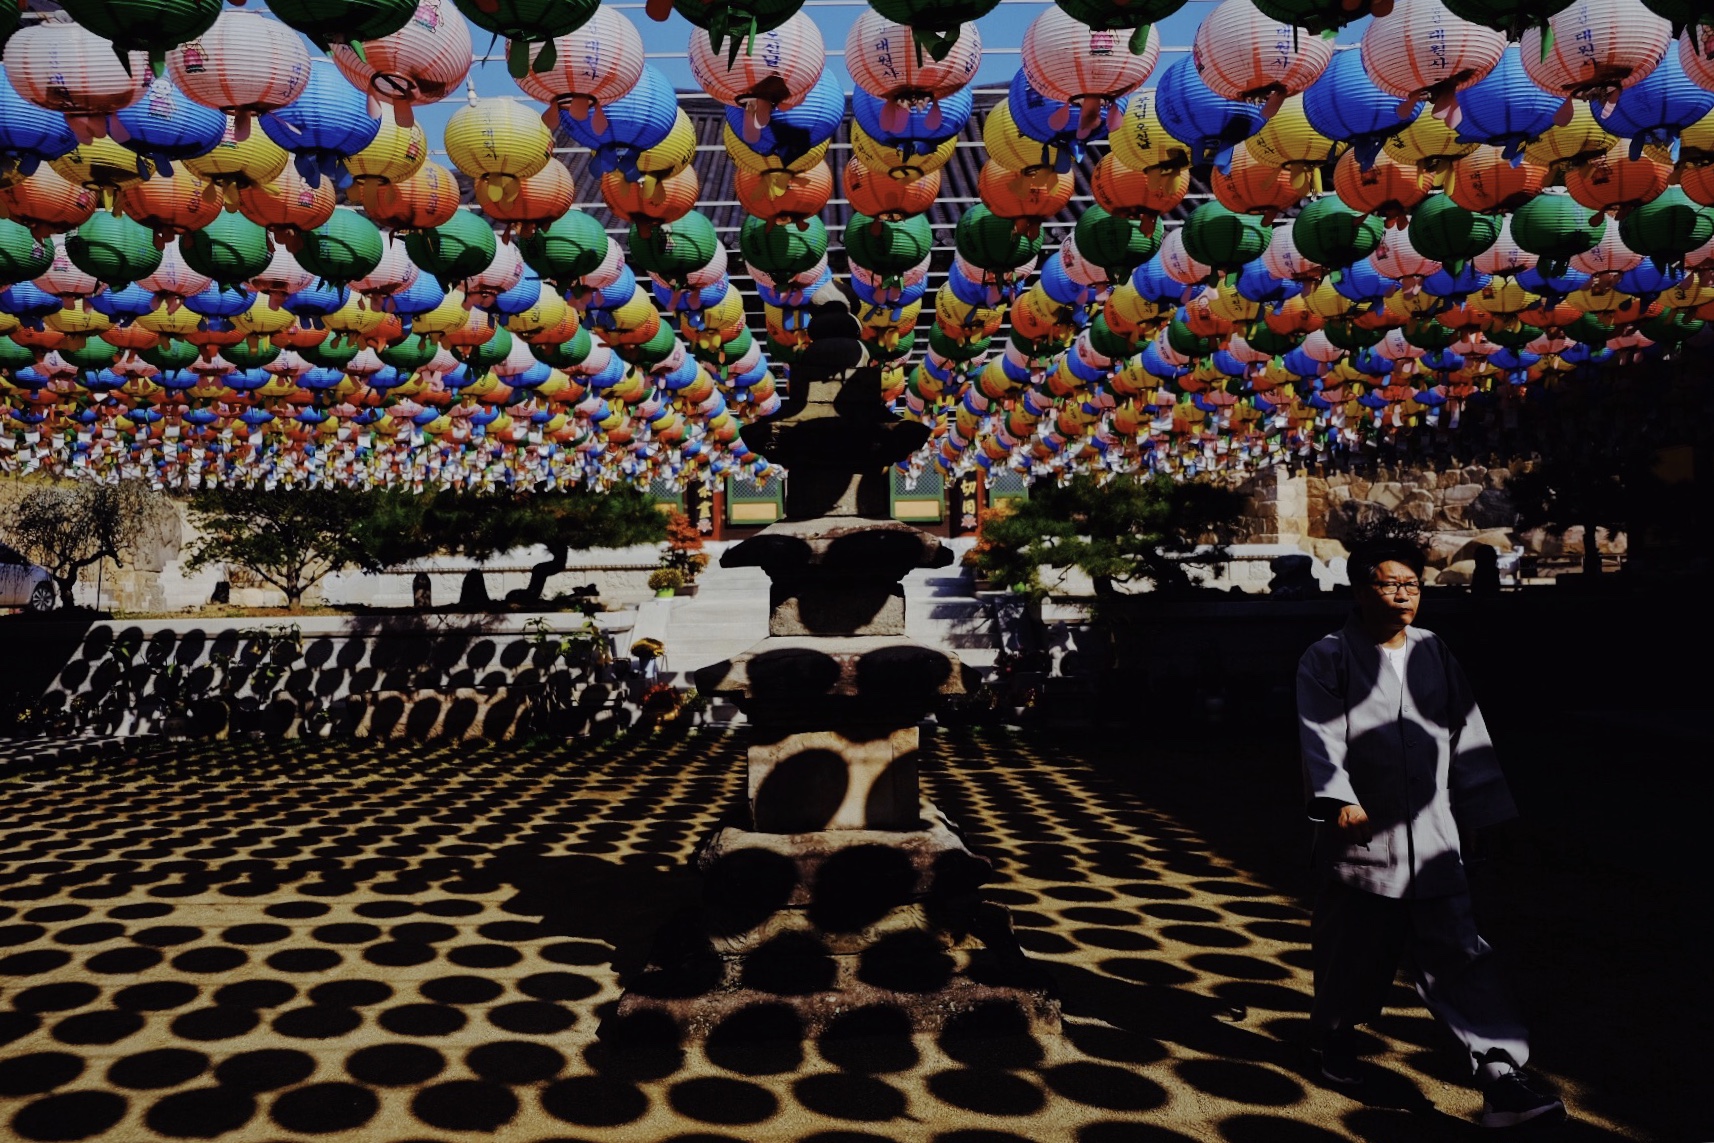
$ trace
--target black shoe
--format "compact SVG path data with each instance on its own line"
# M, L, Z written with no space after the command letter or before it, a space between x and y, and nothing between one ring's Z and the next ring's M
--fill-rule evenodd
M1319 1070L1322 1077L1332 1084L1347 1088L1359 1086L1365 1081L1362 1066L1356 1051L1349 1043L1336 1040L1323 1045L1318 1053L1320 1060Z
M1563 1103L1559 1099L1532 1089L1522 1071L1511 1071L1489 1084L1484 1090L1484 1108L1480 1122L1485 1128L1505 1128L1544 1118L1551 1122L1563 1120L1566 1114Z

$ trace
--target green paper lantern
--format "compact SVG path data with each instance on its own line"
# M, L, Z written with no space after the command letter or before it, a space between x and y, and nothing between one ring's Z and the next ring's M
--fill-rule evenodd
M671 355L677 343L676 330L672 322L662 321L656 333L647 341L631 345L616 347L614 351L628 362L648 371Z
M361 55L360 44L364 41L382 38L402 28L409 22L417 7L417 0L270 0L267 9L282 22L302 33L322 51L328 52L333 44L350 44Z
M516 239L522 259L546 281L561 289L566 289L578 284L583 277L600 267L608 255L608 237L601 224L585 212L573 209L548 225Z
M1384 220L1353 210L1335 195L1326 195L1305 206L1293 222L1292 237L1294 245L1303 256L1328 269L1342 269L1369 255L1379 243L1384 230Z
M9 219L0 219L0 286L8 286L33 279L50 270L54 259L52 243L35 237L29 229Z
M507 58L508 70L515 79L531 71L546 72L558 65L557 50L551 40L575 31L588 21L599 7L599 0L453 0L456 6L472 24L508 42ZM531 46L542 45L532 57Z
M670 0L671 7L693 25L707 32L712 49L719 54L724 47L730 61L740 52L753 53L755 37L780 26L801 9L803 0ZM666 17L668 0L649 0L647 10L652 18L663 21Z
M129 218L102 211L97 211L65 240L66 254L76 267L110 288L120 289L152 273L161 265L162 251L156 246L153 231Z
M1269 17L1289 26L1303 29L1317 35L1342 28L1358 19L1368 15L1368 4L1348 4L1343 0L1254 0L1256 8Z
M1102 268L1112 283L1124 282L1136 268L1154 256L1160 247L1164 230L1157 226L1153 233L1146 233L1137 222L1111 214L1099 206L1091 204L1085 207L1074 228L1073 239L1077 252L1094 265Z
M177 339L166 338L159 341L155 346L137 351L139 358L164 372L169 372L188 368L199 359L200 353L195 346Z
M8 337L0 337L0 373L9 376L22 369L33 368L36 364L36 354L28 347L20 345Z
M946 334L937 323L930 326L928 343L930 351L943 359L960 362L971 361L984 355L992 344L992 338L980 338L965 342L960 342Z
M479 274L491 264L497 251L497 239L488 222L475 212L461 209L446 223L432 229L413 231L405 239L408 254L420 269L431 274L445 290Z
M713 223L698 211L692 210L671 223L653 225L647 237L643 236L635 223L631 226L626 250L634 267L642 272L658 274L674 286L684 282L689 274L707 267L720 243Z
M1216 339L1203 337L1193 332L1183 319L1175 317L1169 323L1167 331L1167 340L1173 350L1187 357L1198 358L1209 356L1220 347Z
M1497 327L1486 331L1484 335L1485 339L1514 351L1522 350L1531 342L1542 335L1542 329L1526 323L1520 323L1511 329Z
M931 252L934 242L932 226L925 215L915 215L899 221L889 221L854 212L843 233L845 248L852 264L885 279L896 279L922 262Z
M1260 217L1232 211L1219 202L1210 200L1199 205L1185 222L1183 232L1184 251L1194 259L1217 271L1230 272L1261 256L1271 241L1271 227L1264 225ZM1084 251L1080 241L1077 249Z
M1260 320L1243 334L1246 344L1253 350L1275 356L1281 356L1296 348L1302 343L1303 335L1280 333L1273 330Z
M1594 248L1604 238L1606 219L1600 215L1595 225L1591 225L1588 209L1564 194L1540 193L1516 209L1510 218L1510 235L1521 249L1534 254L1548 263L1543 271L1553 275L1561 273L1571 257Z
M480 345L469 347L458 347L453 350L455 356L471 367L472 371L479 375L506 361L512 348L512 334L502 326L495 326L491 339Z
M1662 269L1678 265L1686 254L1707 243L1714 235L1714 211L1693 202L1680 186L1673 185L1653 200L1636 208L1620 222L1620 235L1626 246L1634 252L1650 258Z
M1413 346L1428 352L1433 352L1449 348L1461 335L1456 331L1436 321L1426 320L1407 324L1403 330L1406 341Z
M59 349L60 356L69 364L82 371L97 371L111 367L117 358L118 348L97 336L84 337L80 346L69 341Z
M337 208L326 223L305 234L303 245L296 253L297 263L323 281L336 286L344 286L373 272L381 262L385 249L383 237L378 227L366 217L352 209Z
M828 244L827 229L818 217L810 217L808 228L801 231L792 226L774 226L757 217L748 217L740 230L739 243L742 256L747 263L776 279L794 276L814 267L826 253Z
M1014 271L1039 255L1042 247L1042 239L1039 232L1033 236L1017 231L1013 221L993 214L985 205L975 205L959 218L955 232L955 244L958 254L972 265L991 273L1006 273Z
M242 370L259 369L275 361L280 355L281 349L265 339L255 338L242 341L230 346L223 347L220 351L221 356L235 367Z
M887 19L910 28L915 48L936 61L944 59L958 41L962 23L978 21L996 8L1000 0L870 0L870 7Z
M439 348L437 344L420 334L409 334L399 342L380 351L379 356L384 363L407 373L412 373L428 365L438 356Z
M199 273L211 278L224 289L234 287L261 273L267 266L271 258L266 230L238 212L223 212L207 225L180 238L180 251L187 265Z
M581 327L573 337L558 345L532 345L532 353L542 363L563 370L573 369L582 364L593 350L594 341L587 328Z
M1102 313L1097 312L1091 321L1088 329L1090 346L1100 355L1116 361L1130 356L1137 351L1135 345L1128 339L1112 330Z
M1546 30L1550 17L1570 6L1572 0L1443 0L1444 6L1456 16L1472 23L1506 33L1510 39L1517 40L1530 28Z
M338 336L329 336L317 345L301 348L296 352L307 361L316 366L343 371L360 352L362 347L355 343Z
M1494 216L1470 211L1460 206L1445 193L1430 196L1413 211L1409 225L1410 244L1419 254L1442 263L1455 273L1466 263L1493 246L1499 235L1500 223Z

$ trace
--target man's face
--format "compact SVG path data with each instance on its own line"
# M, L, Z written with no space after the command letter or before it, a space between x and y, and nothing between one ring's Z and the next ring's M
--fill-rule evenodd
M1355 592L1358 608L1371 626L1382 629L1407 628L1415 619L1420 602L1420 580L1410 566L1398 561L1386 561L1377 566L1369 582L1355 586Z

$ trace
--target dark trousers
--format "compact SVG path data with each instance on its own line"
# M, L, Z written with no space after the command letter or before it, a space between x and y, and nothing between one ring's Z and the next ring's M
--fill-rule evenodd
M1478 934L1468 893L1420 899L1393 899L1371 894L1327 878L1318 892L1311 926L1315 992L1310 1023L1321 1040L1378 1018L1400 963L1406 967L1426 1007L1465 1047L1478 1080L1486 1082L1509 1070L1508 1062L1521 1067L1528 1059L1528 1033L1501 978L1490 947Z

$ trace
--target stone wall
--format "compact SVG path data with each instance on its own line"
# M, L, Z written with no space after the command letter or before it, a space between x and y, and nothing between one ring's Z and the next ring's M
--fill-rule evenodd
M1360 527L1390 518L1412 521L1428 533L1429 566L1447 583L1463 582L1473 564L1473 548L1481 545L1551 561L1575 562L1583 552L1581 529L1574 528L1557 538L1542 529L1516 530L1517 513L1507 489L1512 478L1527 469L1527 462L1518 461L1506 466L1468 466L1442 469L1377 467L1369 472L1322 472L1305 474L1276 469L1259 474L1246 484L1247 505L1237 527L1238 539L1248 543L1290 543L1328 563L1346 557L1352 536ZM1625 536L1601 537L1602 553L1620 557L1625 551Z

